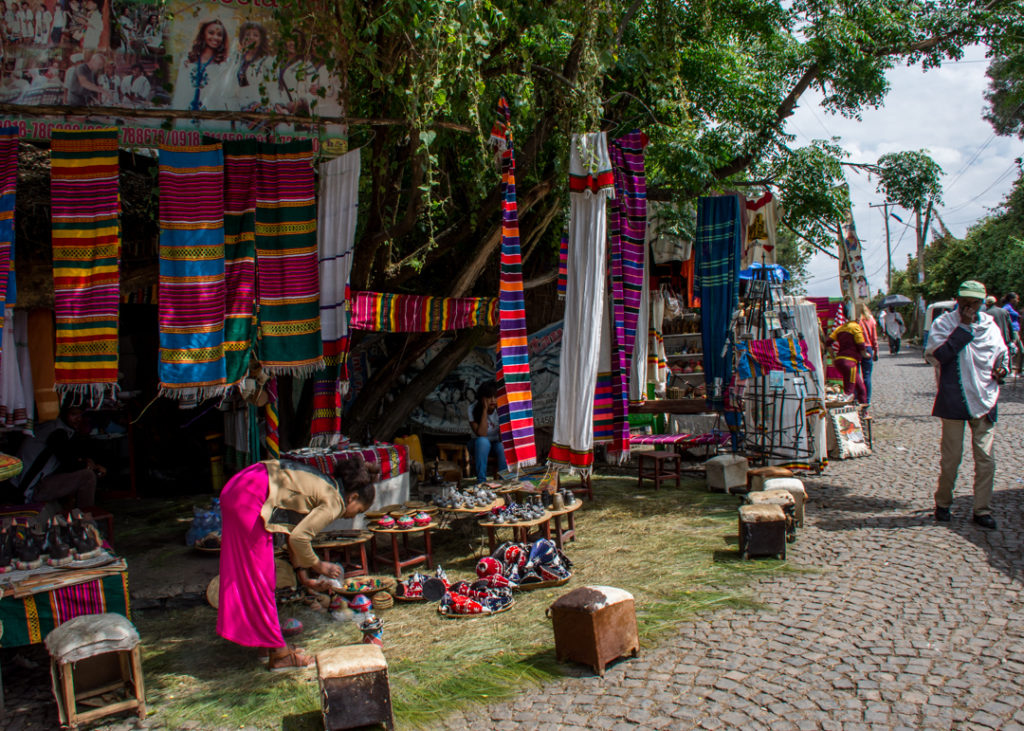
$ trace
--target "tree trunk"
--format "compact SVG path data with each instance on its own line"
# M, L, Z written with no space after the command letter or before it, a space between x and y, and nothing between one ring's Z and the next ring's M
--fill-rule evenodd
M405 423L411 413L441 382L453 368L457 366L480 340L485 332L484 328L478 327L462 331L436 356L426 366L401 392L395 400L389 404L384 414L371 429L374 438L380 440L390 440L401 426Z

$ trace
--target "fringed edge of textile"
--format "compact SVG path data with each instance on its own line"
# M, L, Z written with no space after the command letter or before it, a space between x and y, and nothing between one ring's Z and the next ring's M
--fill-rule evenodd
M261 365L264 372L272 376L290 376L304 378L312 377L316 372L324 368L324 360L322 357L314 361L303 364L296 364L278 365L262 362Z
M510 470L515 469L518 477L519 470L539 464L537 459L535 456L530 458L524 459L517 462L514 465L510 464L506 467Z
M608 450L607 453L609 457L615 460L615 464L622 466L629 463L631 456L631 448L629 445L625 445L623 449L616 451Z
M548 455L548 463L555 466L561 472L566 472L572 476L588 477L593 473L594 458L592 449L586 452L575 451L566 446L553 444ZM572 455L578 455L582 458L580 463L572 463ZM560 452L564 453L566 457L553 456Z
M203 401L216 398L220 399L225 397L236 384L226 385L222 384L198 387L192 386L177 386L170 384L160 384L158 395L165 398Z
M93 383L91 384L54 384L54 390L58 395L61 403L70 396L73 402L82 403L88 402L92 407L98 405L106 398L115 399L121 387L116 383Z

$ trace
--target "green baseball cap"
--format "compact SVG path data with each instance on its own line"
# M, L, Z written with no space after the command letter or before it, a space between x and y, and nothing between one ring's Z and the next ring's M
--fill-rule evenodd
M984 300L987 295L986 287L980 282L973 280L968 280L960 283L957 294L958 297L973 298Z

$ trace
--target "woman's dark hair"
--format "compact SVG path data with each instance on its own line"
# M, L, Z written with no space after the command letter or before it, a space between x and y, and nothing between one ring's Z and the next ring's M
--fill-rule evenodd
M259 35L259 40L255 49L254 48L256 58L262 58L266 56L270 53L270 45L266 30L261 24L253 21L247 21L240 26L238 33L240 47L245 35L248 30L256 30Z
M225 25L218 19L213 19L202 23L199 27L191 49L187 57L189 62L194 63L198 62L205 47L205 34L208 27L215 24L220 25L223 35L223 42L212 58L213 63L223 63L226 59L228 54L229 40Z
M1018 296L1016 292L1011 291L1006 294L1003 299L1003 305L1011 303L1016 300Z
M366 463L362 456L357 454L349 458L338 462L334 469L333 476L341 482L339 486L346 503L352 494L356 494L358 501L368 507L372 504L375 498L374 478L379 475L380 469L376 463Z
M493 381L485 381L477 387L476 392L477 396L477 400L474 406L473 413L473 421L479 423L483 417L484 412L483 401L488 398L495 397L497 390L497 384Z

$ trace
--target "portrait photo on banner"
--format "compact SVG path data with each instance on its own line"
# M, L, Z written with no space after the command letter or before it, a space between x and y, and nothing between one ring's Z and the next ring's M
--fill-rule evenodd
M9 104L91 106L213 112L242 112L334 118L344 115L338 98L341 85L326 59L316 57L317 44L294 29L286 39L278 28L273 0L260 3L226 0L0 0L0 32L3 42L0 102ZM235 138L269 132L286 138L321 135L319 127L299 121L175 119L172 140L163 119L128 115L107 120L124 128L125 143L198 144L204 132ZM326 125L322 134L327 140L345 137L344 125ZM36 122L27 127L27 137L46 137L47 125ZM49 125L63 121L56 116Z

